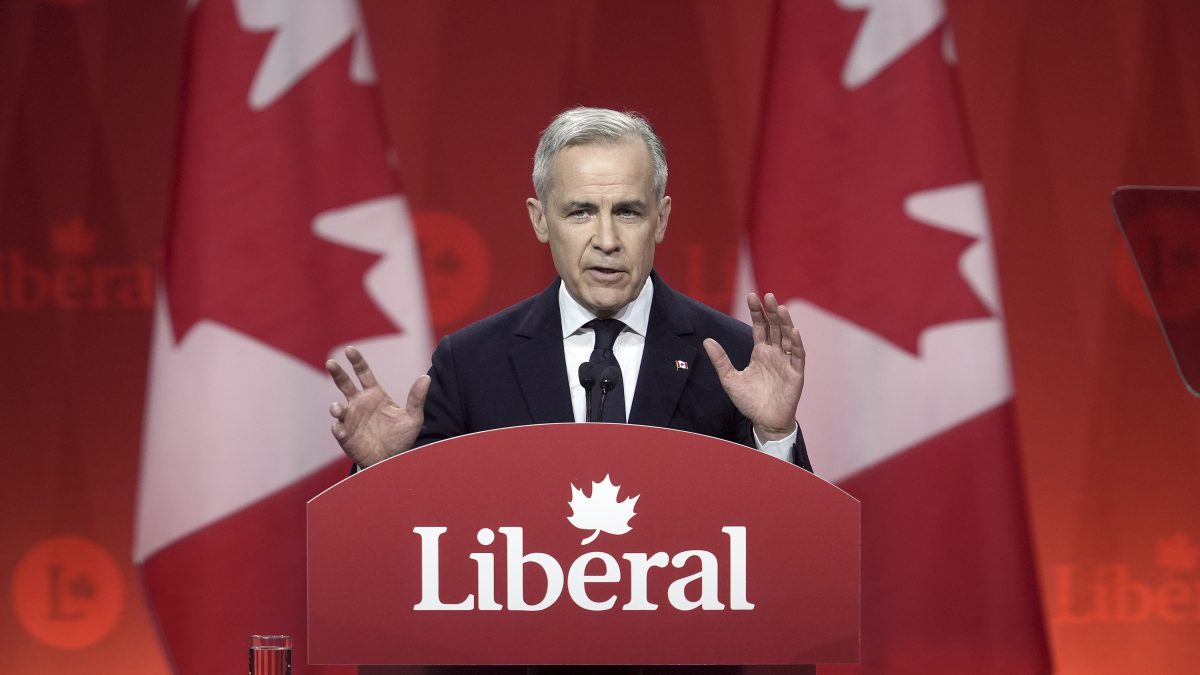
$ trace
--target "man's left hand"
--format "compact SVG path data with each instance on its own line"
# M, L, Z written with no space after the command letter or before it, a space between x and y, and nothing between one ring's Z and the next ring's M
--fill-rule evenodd
M803 389L805 354L799 331L793 324L786 307L779 304L773 294L767 293L762 301L752 292L746 299L752 318L753 348L749 365L740 372L733 366L723 348L712 338L704 339L704 346L716 370L723 387L737 408L753 423L755 432L762 442L784 439L796 429L795 412Z

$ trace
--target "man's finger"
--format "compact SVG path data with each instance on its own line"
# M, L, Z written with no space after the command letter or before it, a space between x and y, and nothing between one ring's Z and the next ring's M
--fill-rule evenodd
M364 389L379 386L364 356L355 347L349 346L345 348L345 353L352 366L359 381Z
M791 330L792 338L791 337L792 345L791 349L793 358L799 359L801 370L803 367L806 356L805 350L799 330L793 327Z
M800 393L802 393L804 384L804 374L806 354L804 348L800 334L798 329L792 328L792 339L793 345L791 357L793 366L798 372L800 376Z
M358 394L359 390L352 380L337 361L331 359L326 362L326 368L338 389L349 399Z
M423 407L431 382L431 378L426 373L417 378L411 387L406 400L406 409L410 414L414 414L419 411L423 412Z
M767 293L764 298L763 307L766 326L766 331L765 340L770 345L781 345L781 334L779 316L779 305L773 293Z
M330 405L329 412L331 416L341 421L347 409L344 405L338 402L335 402Z
M780 338L780 348L787 354L792 355L797 348L796 341L793 339L796 332L787 309L785 305L779 304L777 307L777 313L779 322Z
M339 443L347 438L347 431L344 425L340 422L335 422L331 427L332 434Z
M715 339L708 338L703 341L703 345L718 375L719 379L723 381L730 375L736 371L722 346Z
M764 342L766 338L766 322L762 304L758 297L754 292L747 295L747 304L752 320L752 325L753 341L755 344Z
M790 311L785 303L777 302L777 312L781 327L786 330L789 330L794 327L794 322L790 315Z

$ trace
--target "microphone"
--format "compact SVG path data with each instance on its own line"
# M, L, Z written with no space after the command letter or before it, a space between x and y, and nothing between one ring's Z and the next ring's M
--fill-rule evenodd
M603 422L603 417L605 401L608 394L615 386L620 374L619 368L610 365L605 367L602 371L600 377L601 394L599 406L599 414L600 418L598 421Z
M591 362L585 361L580 364L578 371L579 381L585 392L585 422L592 422L592 390L596 382L594 366Z

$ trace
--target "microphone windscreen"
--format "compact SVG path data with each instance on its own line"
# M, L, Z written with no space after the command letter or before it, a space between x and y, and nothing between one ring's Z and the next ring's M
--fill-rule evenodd
M604 391L610 391L615 385L620 376L620 371L618 367L610 365L604 368L601 372L600 377L601 386Z
M578 375L581 386L586 390L590 390L596 382L594 365L590 362L586 361L580 364L578 371Z

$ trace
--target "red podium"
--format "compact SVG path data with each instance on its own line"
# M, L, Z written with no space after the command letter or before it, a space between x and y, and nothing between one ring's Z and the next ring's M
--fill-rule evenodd
M508 664L810 664L858 661L860 589L860 527L858 502L834 486L797 467L741 445L685 432L620 424L552 424L504 429L453 438L402 454L338 483L308 503L309 661L314 664L491 665Z

